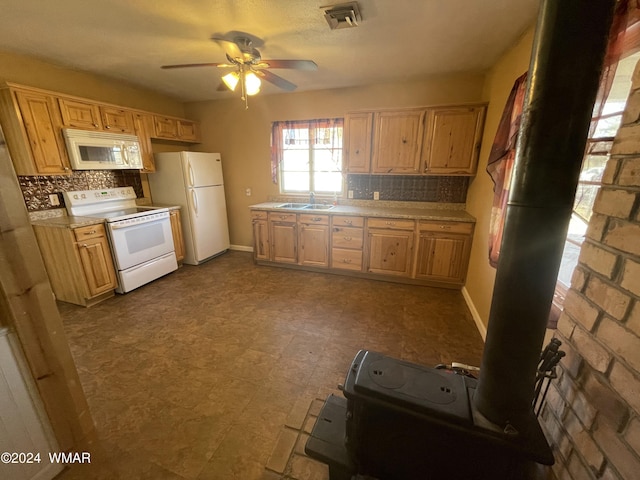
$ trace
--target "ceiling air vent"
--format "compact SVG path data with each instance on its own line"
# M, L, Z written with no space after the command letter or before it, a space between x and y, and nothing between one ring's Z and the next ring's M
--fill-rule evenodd
M357 27L358 23L362 19L357 2L347 2L347 3L336 5L320 7L324 12L324 16L332 30L337 29Z

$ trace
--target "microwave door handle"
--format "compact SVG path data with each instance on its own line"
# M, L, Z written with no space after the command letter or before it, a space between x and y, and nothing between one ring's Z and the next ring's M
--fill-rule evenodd
M122 143L122 153L123 159L126 165L128 165L130 164L128 156L128 151L125 143Z

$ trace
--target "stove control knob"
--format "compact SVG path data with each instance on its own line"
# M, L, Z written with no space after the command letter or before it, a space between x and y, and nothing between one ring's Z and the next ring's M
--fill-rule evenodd
M78 195L76 194L74 194L73 197L74 199L78 199Z
M85 194L81 194L81 198L84 199L86 198L86 195Z

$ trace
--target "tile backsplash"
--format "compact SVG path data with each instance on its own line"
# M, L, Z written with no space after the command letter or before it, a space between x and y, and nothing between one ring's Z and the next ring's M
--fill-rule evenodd
M17 176L27 208L29 212L65 207L64 200L62 193L66 191L85 190L129 186L133 187L138 198L143 197L142 184L139 171L135 170L93 170L89 171L75 171L70 175L32 176ZM56 206L52 205L49 195L56 194L60 205Z
M406 175L364 175L348 174L347 179L347 189L352 190L354 199L370 200L374 198L374 192L379 192L379 200L398 201L436 202L453 203L465 203L469 181L469 177L463 176L428 176Z

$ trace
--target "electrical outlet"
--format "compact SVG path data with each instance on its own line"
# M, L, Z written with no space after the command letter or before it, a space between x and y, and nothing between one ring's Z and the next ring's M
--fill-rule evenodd
M348 197L349 199L353 199L354 197L354 191L352 190L348 190Z
M246 188L245 193L246 196L251 196L252 194L251 188Z
M55 194L49 194L49 199L52 206L59 206L60 204L59 198L57 194L53 193Z
M379 192L377 191L375 191L373 195L373 199L375 200L379 200Z

